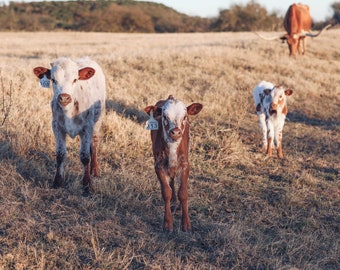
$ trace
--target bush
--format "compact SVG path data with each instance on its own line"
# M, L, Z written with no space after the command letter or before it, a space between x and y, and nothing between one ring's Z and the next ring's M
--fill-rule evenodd
M254 1L250 1L246 6L237 4L233 5L230 9L222 10L221 9L220 14L216 21L212 24L211 29L215 31L246 31L263 30L267 30L271 31L278 30L282 25L282 18L280 18L274 13L272 14L268 14L266 9L259 4Z

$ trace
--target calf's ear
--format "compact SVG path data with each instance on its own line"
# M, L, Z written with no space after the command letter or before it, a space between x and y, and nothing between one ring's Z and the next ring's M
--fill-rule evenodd
M50 73L50 69L48 69L44 67L37 67L33 69L34 74L40 79L43 78L43 77L45 74L48 79L50 79L51 78Z
M202 104L198 103L195 103L191 104L191 105L187 107L187 111L188 115L195 115L197 114L202 110L203 106Z
M285 95L288 96L292 95L293 91L292 89L286 89L285 91Z
M83 68L78 71L78 75L80 80L86 80L91 78L95 73L95 69L94 69L90 67L86 67L84 68Z
M154 118L155 117L160 116L162 112L161 108L160 108L156 106L146 106L148 107L144 108L144 110L149 116L152 110L153 113Z

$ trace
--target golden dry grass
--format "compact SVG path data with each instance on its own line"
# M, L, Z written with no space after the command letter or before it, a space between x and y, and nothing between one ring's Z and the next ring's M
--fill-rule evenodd
M51 33L0 33L0 66L5 105L8 104L10 84L13 90L10 114L0 131L0 269L339 269L340 194L339 190L340 144L340 61L339 30L329 30L323 36L309 42L306 56L289 59L287 46L276 42L264 42L251 33L167 34ZM82 197L80 181L82 170L78 156L80 140L68 140L68 158L65 187L56 190L48 188L54 174L54 138L52 133L50 108L51 90L40 88L32 70L36 66L47 65L58 56L78 57L86 55L91 57L103 67L107 80L107 110L102 131L102 141L99 158L102 171L101 177L94 179L95 195L88 197ZM204 110L192 119L191 168L189 191L189 203L193 233L181 233L179 214L175 215L175 232L168 234L162 233L163 203L154 171L149 134L144 128L145 115L142 108L167 97L170 93L187 103L200 102L204 104ZM252 88L263 79L294 88L294 95L288 98L289 113L284 130L283 148L285 159L265 158L259 147L261 138L253 103ZM5 112L0 110L0 121Z

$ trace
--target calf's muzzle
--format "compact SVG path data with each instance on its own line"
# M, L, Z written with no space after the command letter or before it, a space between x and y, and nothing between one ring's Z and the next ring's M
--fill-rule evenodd
M278 104L272 103L270 105L270 109L273 110L277 110L278 106Z
M278 109L278 104L272 103L270 105L270 111L269 109L270 115L276 114Z
M63 93L59 95L57 99L58 103L63 107L67 106L70 102L71 104L72 99L70 95L65 93Z
M177 127L174 128L169 131L169 135L171 138L172 139L176 141L177 140L182 136L181 130Z

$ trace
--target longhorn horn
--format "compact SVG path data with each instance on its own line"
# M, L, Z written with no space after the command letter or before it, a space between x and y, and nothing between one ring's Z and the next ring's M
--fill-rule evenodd
M319 32L315 34L309 33L305 33L305 36L312 37L316 37L323 33L323 32L332 26L332 24L329 24L327 25L321 30Z
M283 35L276 36L272 37L265 37L258 33L259 32L253 32L262 39L270 41L272 40L279 39L283 39L285 38L285 34Z

